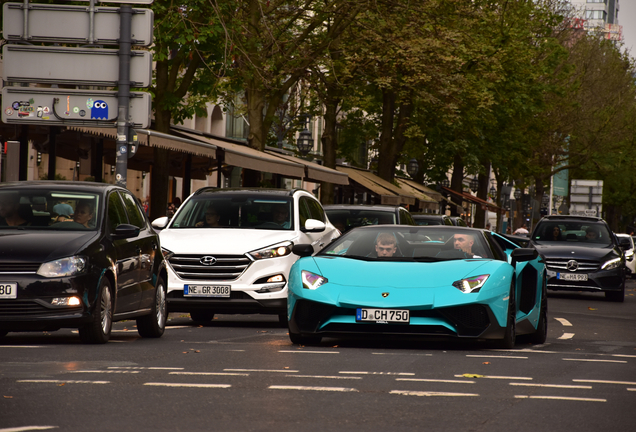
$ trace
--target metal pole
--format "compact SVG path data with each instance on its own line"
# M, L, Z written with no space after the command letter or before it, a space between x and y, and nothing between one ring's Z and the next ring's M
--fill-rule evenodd
M128 138L129 130L128 118L129 114L130 84L130 64L132 40L131 35L132 7L129 5L121 5L120 11L119 69L118 92L118 111L117 130L116 153L116 184L122 187L126 187L127 183Z
M88 43L93 45L94 41L94 24L95 4L95 0L90 0L89 9L89 30Z
M29 39L29 27L28 29L29 22L28 18L29 12L29 0L24 0L23 3L23 35L22 37L25 41Z

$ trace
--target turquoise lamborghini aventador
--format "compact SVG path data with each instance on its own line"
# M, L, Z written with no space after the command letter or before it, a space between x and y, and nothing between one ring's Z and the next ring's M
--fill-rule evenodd
M417 226L379 225L356 228L345 234L314 255L312 245L296 244L292 252L302 257L292 266L289 278L288 317L290 340L296 344L318 344L323 337L337 337L347 335L413 335L494 340L497 347L514 348L516 335L526 335L531 343L544 343L547 332L546 272L543 261L535 249L523 248L504 237L491 231L453 226Z

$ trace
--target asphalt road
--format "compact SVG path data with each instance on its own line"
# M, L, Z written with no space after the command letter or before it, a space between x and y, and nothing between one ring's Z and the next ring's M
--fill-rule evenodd
M549 331L547 344L535 346L519 341L514 350L493 350L483 344L413 340L358 340L326 339L318 346L297 347L289 342L286 329L279 328L276 317L221 315L208 326L195 326L187 316L172 314L164 337L156 340L139 339L133 322L115 323L112 341L102 346L83 345L71 329L50 333L12 333L0 342L0 432L41 430L82 431L429 431L636 431L636 284L630 280L625 303L610 303L598 294L551 294L549 300Z

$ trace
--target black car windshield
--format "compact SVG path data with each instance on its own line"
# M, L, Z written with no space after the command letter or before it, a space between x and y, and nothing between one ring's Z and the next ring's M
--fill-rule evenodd
M602 247L608 246L614 243L612 235L605 224L600 222L588 221L566 220L550 221L546 220L538 224L532 235L533 242L537 244L552 245L579 245Z
M0 189L0 230L24 229L43 230L95 230L100 222L100 215L102 206L99 195L81 190L58 189L54 187L43 186L39 188L25 188L17 187Z
M185 202L174 217L171 228L228 228L278 230L291 230L293 226L293 202L291 197L238 194L233 195L227 194L203 194L191 198Z
M371 260L420 261L424 262L480 258L493 258L493 253L480 230L458 227L434 226L428 227L379 226L375 227L365 227L352 230L342 236L319 252L316 256L339 256L357 259Z
M344 232L356 227L370 225L397 224L395 210L363 209L325 209L330 222L342 232Z

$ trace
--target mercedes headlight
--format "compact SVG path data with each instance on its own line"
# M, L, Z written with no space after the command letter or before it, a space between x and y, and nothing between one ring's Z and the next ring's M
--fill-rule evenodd
M291 254L293 244L291 241L287 241L278 244L254 251L248 253L256 260L281 257Z
M481 275L479 276L471 277L456 281L452 285L456 288L465 293L475 293L479 291L489 277L489 275Z
M303 288L307 289L314 290L328 282L327 278L321 276L308 271L301 271L301 276Z
M621 258L616 258L608 261L604 263L601 267L602 270L611 270L620 267L621 263Z
M57 260L42 264L36 273L41 276L50 278L71 276L82 272L86 267L86 259L82 257L75 256Z

